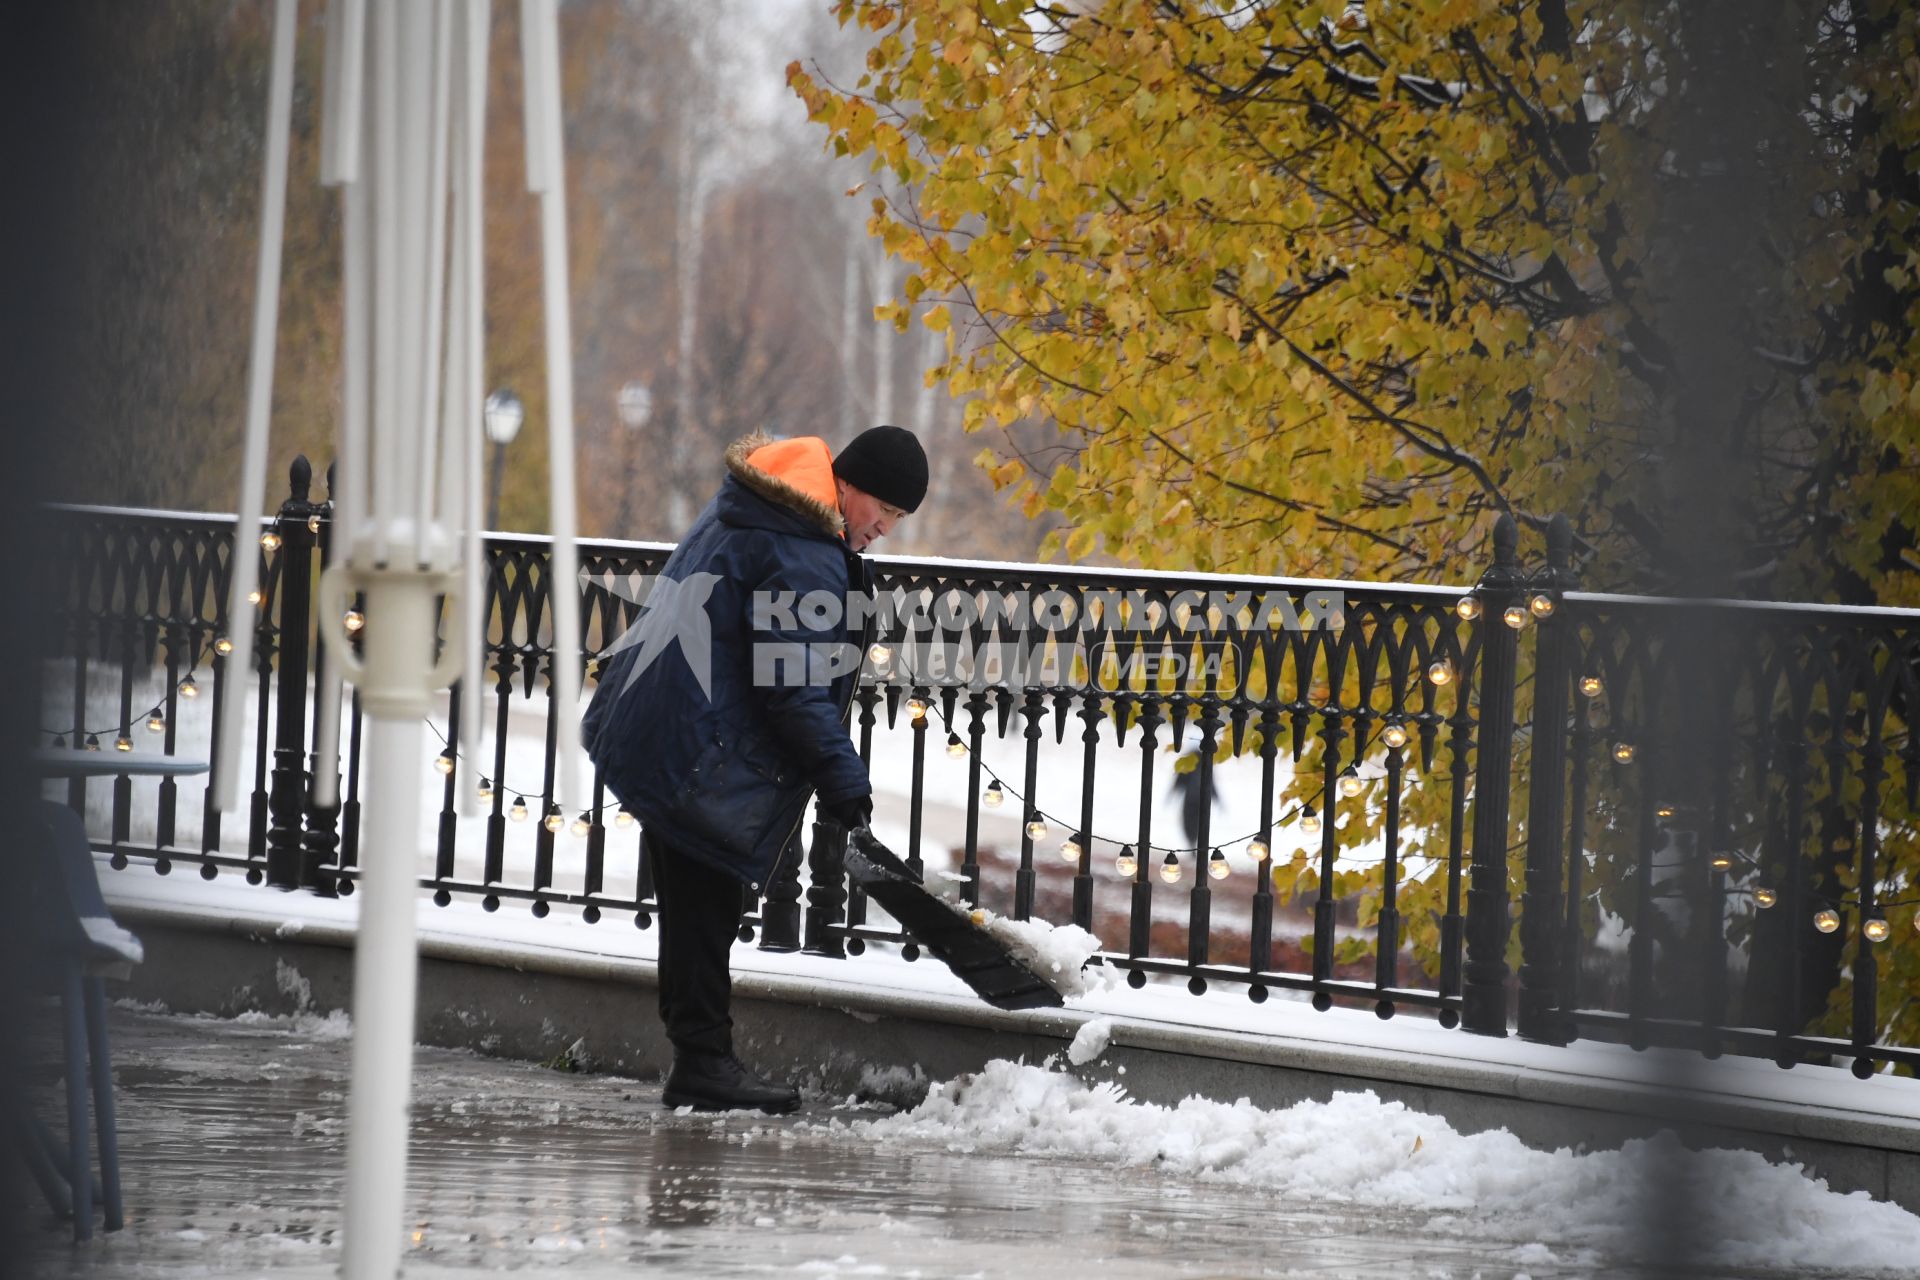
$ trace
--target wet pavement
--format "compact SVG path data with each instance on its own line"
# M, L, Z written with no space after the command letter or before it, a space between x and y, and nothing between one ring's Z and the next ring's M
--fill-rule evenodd
M1437 1233L1426 1214L1284 1202L1269 1193L1081 1162L985 1155L865 1140L843 1126L892 1110L883 1103L813 1098L798 1117L680 1115L661 1109L657 1084L570 1072L424 1047L416 1055L408 1276L493 1270L557 1271L566 1275L1008 1277L1193 1277L1338 1276L1383 1280L1656 1275L1538 1243ZM112 1015L128 1227L81 1246L44 1210L33 1238L35 1274L133 1278L333 1272L344 1157L348 1047L343 1018L192 1019L121 1008Z

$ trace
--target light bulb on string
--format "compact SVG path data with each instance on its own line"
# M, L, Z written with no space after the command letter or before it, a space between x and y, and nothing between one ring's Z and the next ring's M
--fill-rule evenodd
M165 731L167 726L166 720L160 712L156 711L147 718L146 726L149 731L155 733L161 733Z
M1249 857L1256 861L1265 861L1272 855L1267 840L1257 838L1249 842L1247 849Z
M891 660L893 651L890 646L883 643L875 642L869 646L867 653L869 660L877 668L884 668Z
M260 536L259 542L262 549L270 552L278 550L282 544L282 538L277 532L267 531Z
M1528 607L1533 616L1543 620L1551 617L1555 610L1556 603L1552 596L1544 593L1537 593L1531 597L1528 603Z
M1603 692L1604 686L1602 679L1597 675L1589 674L1582 677L1579 682L1579 691L1588 698L1596 697Z
M616 812L615 825L620 828L629 828L634 824L635 819L632 813L624 808Z
M1455 609L1457 616L1463 620L1471 621L1479 617L1481 612L1481 604L1476 595L1469 594L1461 596L1456 602Z
M1382 741L1391 749L1399 749L1404 747L1408 740L1408 732L1403 724L1395 722L1387 725L1382 732Z
M1768 909L1776 905L1778 898L1776 891L1766 887L1761 887L1754 890L1753 896L1756 906L1761 909Z
M958 759L966 756L968 750L965 744L956 733L950 733L946 747L947 756Z
M365 614L357 610L349 610L343 616L343 624L346 631L350 633L357 633L365 628L366 622Z
M454 772L455 764L453 756L447 751L443 751L436 756L434 766L437 771L444 776L450 776Z
M98 752L102 749L97 735L91 734L86 736L85 745L85 750Z
M492 799L494 793L492 785L488 778L482 777L479 781L476 791L477 798L481 801L487 801Z
M565 816L555 804L547 814L544 820L545 829L551 833L557 834L566 824Z
M254 589L248 593L247 599L250 604L257 607L262 605L265 600L264 592L259 589Z
M1613 745L1611 754L1614 761L1621 764L1631 763L1635 757L1636 750L1632 742L1618 741Z
M1300 829L1309 835L1321 831L1321 820L1312 806L1303 806L1299 820Z
M182 697L191 699L199 697L200 691L199 687L190 674L179 686L179 693Z
M1342 795L1350 798L1358 796L1363 789L1363 783L1355 766L1349 765L1340 775L1338 781L1338 789Z
M906 708L914 725L918 726L924 723L927 717L929 709L929 704L924 698L912 697L906 704Z
M519 822L526 820L529 815L529 809L524 798L517 796L513 804L509 809L508 816L512 821Z
M1036 812L1029 817L1026 826L1026 833L1030 839L1037 842L1044 839L1048 833L1049 828L1044 819Z
M313 514L308 517L307 526L309 533L314 534L318 534L321 526L321 518L319 514Z
M116 738L115 745L116 750L122 752L132 752L134 745L130 736L123 734Z
M1655 811L1657 816L1663 819L1667 819L1675 816L1676 810L1674 806L1670 804L1660 804Z
M1123 877L1132 877L1136 875L1138 870L1138 860L1132 845L1126 845L1121 848L1115 859L1116 872Z
M1838 930L1840 922L1839 913L1829 908L1816 912L1813 918L1814 927L1823 934L1832 934Z
M986 788L981 801L989 808L998 808L1003 804L1005 796L999 780L993 780Z
M1077 837L1070 837L1061 844L1059 854L1061 861L1072 864L1077 864L1081 858L1084 849Z
M1731 868L1733 860L1730 854L1723 851L1714 853L1710 859L1710 866L1716 871L1725 871Z
M1530 620L1528 609L1518 605L1512 605L1504 609L1502 617L1508 627L1517 631L1525 627Z
M1222 880L1228 877L1231 871L1230 866L1221 848L1214 848L1209 856L1208 863L1208 876L1215 880Z
M213 644L214 651L221 656L231 655L234 650L234 645L230 639L223 635L216 638Z
M1875 942L1885 941L1890 934L1891 929L1889 923L1885 918L1877 916L1866 921L1862 927L1862 933L1869 940Z
M582 812L571 825L571 833L577 838L585 837L590 833L591 827L590 815L586 812Z
M64 735L55 735L51 745L53 750L60 750L65 749L67 744Z
M1160 868L1160 876L1165 883L1172 884L1177 883L1181 876L1181 869L1178 856L1170 850L1164 858Z
M1427 679L1436 686L1443 686L1451 682L1455 676L1452 661L1443 658L1431 663L1427 670Z

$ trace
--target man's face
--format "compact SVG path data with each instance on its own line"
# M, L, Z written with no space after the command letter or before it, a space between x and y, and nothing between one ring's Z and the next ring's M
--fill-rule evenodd
M843 480L837 480L841 511L845 520L848 543L857 552L863 551L874 542L890 533L907 514L903 509L884 502Z

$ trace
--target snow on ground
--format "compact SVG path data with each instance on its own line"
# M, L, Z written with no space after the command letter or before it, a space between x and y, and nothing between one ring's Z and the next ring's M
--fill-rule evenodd
M1920 1217L1862 1193L1839 1195L1795 1165L1772 1164L1756 1153L1728 1150L1688 1151L1668 1132L1612 1152L1532 1151L1505 1129L1463 1136L1442 1120L1359 1091L1275 1111L1190 1097L1172 1108L1132 1101L1117 1083L1088 1083L1068 1074L998 1059L976 1074L937 1085L913 1111L851 1124L850 1131L875 1143L925 1142L959 1152L1071 1157L1133 1168L1152 1167L1169 1176L1260 1187L1288 1200L1374 1205L1432 1212L1432 1229L1467 1236L1493 1222L1501 1230L1525 1229L1533 1238L1634 1257L1676 1185L1693 1198L1690 1227L1714 1264L1773 1268L1798 1263L1837 1270L1911 1275Z

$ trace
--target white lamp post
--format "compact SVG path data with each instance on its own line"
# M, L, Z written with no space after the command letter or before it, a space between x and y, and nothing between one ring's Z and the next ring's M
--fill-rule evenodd
M524 421L524 406L511 389L500 387L487 396L483 412L484 431L494 446L489 489L487 528L493 531L499 529L499 510L504 468L504 448L514 440Z

